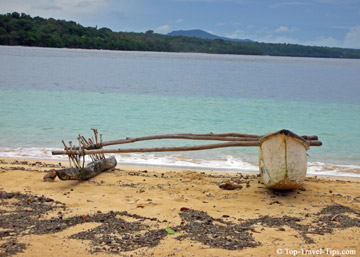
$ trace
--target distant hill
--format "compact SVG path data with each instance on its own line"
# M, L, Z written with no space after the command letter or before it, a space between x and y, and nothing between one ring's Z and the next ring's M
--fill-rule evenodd
M168 35L173 36L179 36L194 37L204 39L211 39L209 40L219 39L228 41L241 42L255 42L249 39L235 39L214 35L205 31L199 29L195 29L193 30L179 30L168 33Z

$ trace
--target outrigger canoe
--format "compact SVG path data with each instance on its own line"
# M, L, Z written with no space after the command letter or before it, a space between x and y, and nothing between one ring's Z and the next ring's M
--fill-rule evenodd
M100 141L97 140L97 130L93 128L95 140L90 139L87 141L84 137L78 136L79 146L73 146L70 140L68 146L62 141L65 147L65 151L53 151L52 155L69 155L69 160L74 163L76 168L70 168L56 171L58 177L63 180L67 180L71 179L82 180L95 176L105 170L110 169L116 166L116 159L113 157L105 158L104 154L109 153L127 153L150 152L191 151L211 149L226 147L253 146L260 147L259 162L260 174L266 186L276 189L293 189L302 185L306 176L307 164L307 156L306 152L310 146L321 146L322 142L318 140L318 136L299 136L288 130L282 130L262 136L260 135L238 133L206 134L175 134L157 135L135 138L128 138L104 142L102 140L102 135L100 135ZM223 143L176 147L134 148L103 149L104 146L122 144L154 139L178 139L201 140L215 140L226 141ZM84 161L85 155L95 156L92 160L98 160L84 167Z
M310 146L307 140L288 130L280 130L280 131L268 134L260 138L259 143L260 150L259 157L259 168L262 179L265 185L270 188L283 190L290 189L295 189L299 187L303 184L307 170L307 154L306 152Z

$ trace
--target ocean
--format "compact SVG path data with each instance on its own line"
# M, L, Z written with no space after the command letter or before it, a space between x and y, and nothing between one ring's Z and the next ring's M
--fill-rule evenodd
M65 156L51 156L51 150L62 149L62 140L75 142L79 134L88 137L92 136L91 128L96 128L103 136L104 141L131 137L175 133L210 133L236 132L262 135L282 129L288 129L300 135L317 135L324 145L320 147L312 147L308 152L308 171L309 175L360 176L360 60L228 55L184 53L136 52L0 46L0 157L36 158L40 159L65 160ZM237 147L191 152L149 153L116 155L119 164L163 167L216 170L232 172L258 172L258 147ZM123 145L118 147L145 147L174 146L217 143L213 142L178 140L156 140Z

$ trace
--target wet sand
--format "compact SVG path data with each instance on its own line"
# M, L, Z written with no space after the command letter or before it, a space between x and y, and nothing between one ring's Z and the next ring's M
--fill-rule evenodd
M110 256L114 254L122 256L360 256L360 179L328 177L308 177L301 189L290 191L273 191L266 188L257 175L234 173L150 168L146 167L120 167L103 173L87 181L62 181L56 178L54 182L43 182L44 174L68 164L56 162L0 158L0 256ZM234 190L226 190L219 187L225 180L242 186Z

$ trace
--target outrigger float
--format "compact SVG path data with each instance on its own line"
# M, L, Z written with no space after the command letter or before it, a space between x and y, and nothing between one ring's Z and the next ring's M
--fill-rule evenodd
M94 133L94 138L86 140L82 135L78 137L78 146L73 145L71 140L67 146L63 140L64 147L64 151L53 151L52 155L68 155L70 163L70 168L55 171L57 175L61 180L84 180L95 176L104 171L116 167L117 162L114 156L105 159L104 154L113 153L165 152L178 151L193 151L229 147L259 147L259 168L261 177L265 185L270 188L277 189L294 189L300 187L303 183L306 175L307 167L307 156L306 151L312 146L321 146L322 142L318 140L318 136L299 136L292 132L284 129L276 132L264 135L260 135L237 133L227 133L217 134L213 133L203 134L174 134L156 135L133 138L128 137L124 139L109 141L102 141L102 134L98 139L98 130L92 129ZM179 139L217 141L223 141L222 143L190 146L174 147L140 148L129 148L105 149L106 146L131 143L148 140L156 140L158 139ZM92 162L85 166L85 156L90 155Z

